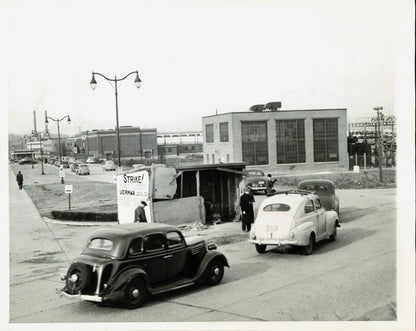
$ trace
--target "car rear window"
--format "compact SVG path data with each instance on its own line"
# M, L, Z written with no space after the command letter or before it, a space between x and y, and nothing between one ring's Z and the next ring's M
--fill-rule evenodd
M325 192L328 191L328 187L324 185L307 185L302 188L305 190L321 192Z
M263 211L273 211L271 212L277 211L282 212L286 212L290 210L290 206L286 204L279 203L276 203L268 205L263 208Z
M88 248L102 250L109 251L111 250L113 246L113 242L110 240L102 238L95 238L91 240L88 245Z

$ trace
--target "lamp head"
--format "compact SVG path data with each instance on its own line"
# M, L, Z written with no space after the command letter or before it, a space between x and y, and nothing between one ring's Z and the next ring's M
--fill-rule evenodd
M90 81L90 86L92 90L95 90L97 86L97 83L95 79L94 72L92 75L91 83Z
M134 82L137 88L140 88L141 85L141 81L139 77L138 72L137 72L135 80L135 82Z

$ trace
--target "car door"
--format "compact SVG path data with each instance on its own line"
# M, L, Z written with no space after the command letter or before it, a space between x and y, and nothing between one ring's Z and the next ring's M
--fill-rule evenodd
M318 221L317 236L318 237L322 236L326 231L326 217L325 210L322 204L321 203L319 198L315 198L314 201L317 218Z
M315 208L314 202L312 199L308 199L306 203L305 204L304 210L305 214L305 217L304 222L309 221L313 223L315 231L316 233L318 230L319 224L317 214Z
M152 233L154 234L149 234L144 237L143 246L143 255L141 261L141 265L148 275L150 281L152 285L160 284L166 281L166 247L165 238L162 233Z
M169 280L182 277L184 274L186 266L186 257L187 251L185 241L182 236L178 231L170 231L166 233L167 250L165 255L166 271L166 279Z

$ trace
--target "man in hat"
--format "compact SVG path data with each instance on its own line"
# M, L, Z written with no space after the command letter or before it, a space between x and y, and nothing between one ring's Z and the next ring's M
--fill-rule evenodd
M135 209L135 215L134 222L147 222L145 211L144 209L147 205L148 204L144 201L141 201L140 205Z
M247 186L244 191L243 195L240 198L241 217L242 219L242 228L243 232L250 232L251 228L251 225L254 221L254 207L253 209L254 198L251 193L250 190L251 191L249 186Z

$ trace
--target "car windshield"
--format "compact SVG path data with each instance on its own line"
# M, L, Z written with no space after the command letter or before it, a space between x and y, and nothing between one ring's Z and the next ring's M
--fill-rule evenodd
M113 246L113 242L110 240L102 238L93 238L89 243L87 247L93 249L108 251L110 251L111 250Z
M258 170L249 170L248 173L249 175L254 176L264 176L264 173L262 171Z
M276 203L268 205L263 208L263 211L270 212L277 212L275 211L282 212L286 212L290 210L290 206L286 204L280 203Z

